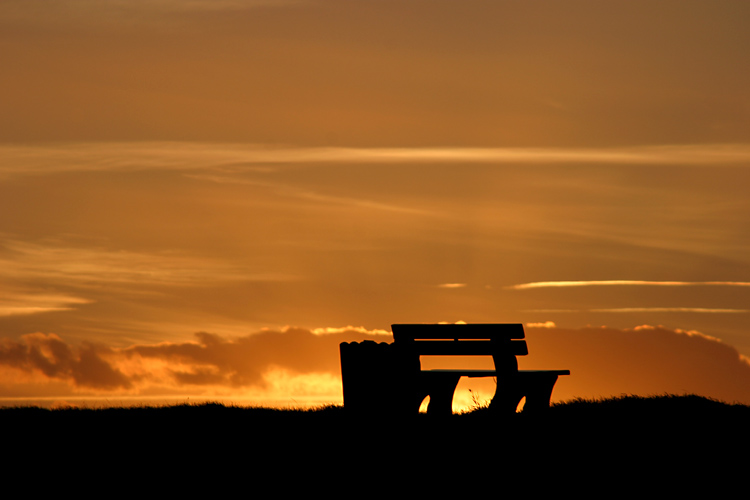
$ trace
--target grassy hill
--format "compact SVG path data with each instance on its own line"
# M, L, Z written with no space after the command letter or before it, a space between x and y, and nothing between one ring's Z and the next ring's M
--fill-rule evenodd
M456 487L485 490L498 481L544 489L562 487L565 481L582 481L588 485L622 482L624 489L642 483L687 485L718 476L724 485L734 481L733 470L747 469L747 429L750 422L750 406L725 404L702 397L667 395L655 397L626 396L600 400L576 400L553 405L546 414L534 416L521 413L500 417L483 408L437 420L421 413L409 419L349 415L344 407L334 406L305 410L233 407L216 404L94 409L68 409L12 408L0 409L0 422L5 433L4 452L18 463L52 463L72 474L93 472L113 480L126 472L133 482L148 476L160 482L168 478L225 480L240 473L245 481L274 481L294 490L311 481L364 486L380 476L368 489L400 482L418 490Z

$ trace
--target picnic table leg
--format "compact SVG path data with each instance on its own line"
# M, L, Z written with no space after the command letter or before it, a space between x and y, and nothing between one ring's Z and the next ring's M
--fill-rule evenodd
M425 390L429 395L430 399L427 409L427 414L432 415L452 415L452 402L456 387L460 379L461 375L449 374L445 373L439 374L432 373L423 378Z
M518 405L525 394L524 388L519 377L515 375L513 376L507 376L497 380L496 391L490 403L489 408L493 411L499 412L505 414L512 414L516 412Z
M551 400L551 395L558 377L556 374L548 374L539 373L535 374L529 374L528 378L525 384L526 400L523 411L533 413L541 412L549 408Z

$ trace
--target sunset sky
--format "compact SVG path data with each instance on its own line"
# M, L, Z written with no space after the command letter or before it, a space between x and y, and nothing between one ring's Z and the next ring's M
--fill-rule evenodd
M295 0L2 0L0 16L0 405L33 398L221 397L231 401L341 402L338 342L368 339L390 341L391 323L500 322L527 324L530 354L521 366L572 370L556 387L556 399L686 391L750 405L750 3L745 0L491 0Z

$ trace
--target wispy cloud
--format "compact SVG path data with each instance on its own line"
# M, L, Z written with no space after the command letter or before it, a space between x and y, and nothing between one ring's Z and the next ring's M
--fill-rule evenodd
M0 145L0 176L25 175L72 171L89 171L165 169L185 171L268 164L345 163L491 163L564 164L577 163L707 165L729 164L750 165L750 144L669 145L614 148L451 148L445 147L411 148L280 147L271 145L157 142L123 143L77 143L30 145Z
M325 194L309 189L303 189L282 183L248 178L235 175L186 174L186 177L200 181L222 184L245 185L266 188L282 196L324 204L337 205L381 211L418 215L435 215L434 213L424 210L354 197ZM263 171L268 172L268 167L247 167L243 170Z
M390 335L393 333L387 330L377 329L370 330L361 326L357 327L349 325L345 327L331 327L315 328L311 330L312 333L317 335L336 334L341 334L349 332L349 333L354 332L367 335Z
M509 289L522 290L540 288L575 287L600 286L659 286L674 287L697 286L721 286L750 287L750 282L720 281L689 282L683 281L656 281L634 280L593 280L591 281L561 281L533 282L514 285L507 287Z
M18 282L35 281L81 286L154 285L172 285L187 286L223 281L286 281L296 279L292 276L265 272L257 273L226 263L176 252L147 253L101 248L79 248L49 242L45 244L6 239L2 241L2 251L0 255L0 277Z
M463 283L444 283L438 285L437 284L438 288L452 289L463 288L467 286L467 284Z
M600 309L592 309L591 312L608 312L619 313L642 312L680 312L703 313L719 314L726 313L745 313L750 312L750 310L746 309L709 308L683 307L644 307L640 308L622 308Z
M13 316L37 314L41 313L72 310L77 305L91 303L91 300L63 293L53 293L42 291L21 291L5 287L0 287L0 293L2 293L2 297L0 297L0 316Z
M392 162L481 162L504 163L612 163L635 164L708 164L746 162L750 161L750 145L740 144L718 144L701 146L685 145L651 146L619 148L373 148L331 148L307 150L308 160L331 161Z
M556 328L556 324L554 322L550 321L545 321L547 322L536 322L526 323L526 327L529 328Z
M714 314L733 313L749 313L749 309L710 308L691 307L631 307L627 308L606 308L584 309L539 309L529 310L526 312L545 313L578 313L582 312L603 313L620 313L661 312L692 313L709 313Z
M263 7L278 7L306 3L305 0L150 0L146 2L127 0L67 0L63 3L50 3L43 0L30 0L14 1L8 0L9 6L0 18L15 20L33 20L32 14L37 13L36 18L48 19L56 15L59 19L82 23L98 20L107 19L114 21L126 15L128 20L135 20L149 14L174 14L195 12L199 13L207 11L226 11L231 12ZM27 8L36 4L45 8Z

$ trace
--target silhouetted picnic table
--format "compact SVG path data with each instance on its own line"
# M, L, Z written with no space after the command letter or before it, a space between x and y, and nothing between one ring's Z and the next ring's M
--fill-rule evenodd
M424 399L429 396L428 414L448 415L452 413L452 401L456 387L461 377L493 377L497 379L496 392L490 404L491 409L504 413L514 413L522 399L526 398L523 412L539 412L549 407L552 391L559 376L571 374L569 370L519 370L516 356L528 355L528 349L522 324L393 324L392 329L394 342L389 344L369 341L340 344L341 365L345 408L365 412L393 412L401 414L416 413ZM420 356L492 356L495 370L457 369L421 369Z

